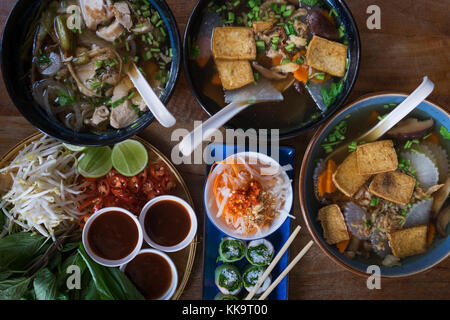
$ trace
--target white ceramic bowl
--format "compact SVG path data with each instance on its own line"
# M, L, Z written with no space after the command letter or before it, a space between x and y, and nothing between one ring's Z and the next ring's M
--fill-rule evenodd
M169 300L173 295L177 287L178 281L178 275L176 267L174 263L168 255L163 252L160 251L155 249L142 249L137 255L145 253L154 253L159 255L165 259L168 263L171 269L172 275L172 281L170 286L168 290L159 298L156 300ZM128 264L125 264L120 267L121 272L125 272L126 265Z
M207 215L211 222L221 231L231 237L243 240L252 240L266 237L276 231L285 221L291 209L293 201L293 193L292 186L290 186L284 205L279 215L275 218L270 227L264 229L259 233L248 235L244 235L237 233L235 229L226 224L224 220L217 216L218 208L214 197L213 184L214 179L224 168L225 164L217 164L213 170L207 180L204 192L204 203ZM257 158L262 164L270 165L273 170L281 170L281 174L285 176L289 181L289 177L281 168L280 164L272 158L264 154L255 152L242 152L233 155L224 160L224 162L233 157L239 157L253 159Z
M107 207L98 211L91 216L87 221L83 229L82 236L82 241L88 255L96 262L102 265L109 267L116 267L124 264L128 262L134 258L138 253L142 247L143 239L143 233L140 225L135 215L128 211L122 208L118 207ZM136 245L132 252L125 257L121 259L117 260L113 260L105 259L95 254L91 248L87 239L88 232L93 221L98 217L104 213L112 211L118 211L124 213L129 216L131 220L135 223L138 231L138 240Z
M181 250L188 246L194 238L197 231L197 220L195 212L191 206L187 202L180 198L175 196L167 195L163 195L154 198L145 204L139 216L139 220L143 233L144 240L152 247L162 251L169 252L173 252ZM145 218L149 209L155 204L161 201L165 201L168 200L176 202L183 206L187 211L190 217L191 225L189 232L185 239L179 243L173 246L163 246L155 242L150 238L145 229Z

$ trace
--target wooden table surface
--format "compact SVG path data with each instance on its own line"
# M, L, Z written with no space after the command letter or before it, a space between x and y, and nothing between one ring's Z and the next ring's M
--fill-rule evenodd
M430 100L450 110L450 21L448 17L450 0L437 1L421 0L346 0L356 20L360 32L362 51L360 71L356 84L347 102L352 101L365 94L380 91L409 92L418 85L424 75L428 75L436 85ZM289 299L450 299L450 259L445 260L428 272L402 280L382 280L381 290L367 290L366 279L355 275L335 264L315 245L289 275ZM9 97L2 80L0 80L0 154L4 154L9 148L37 130L26 121L16 109ZM177 119L177 127L191 129L194 120L207 120L207 115L197 103L191 94L182 71L180 78L168 107ZM180 165L178 168L190 188L199 218L199 230L202 230L204 218L202 194L206 168L202 165ZM171 129L166 129L154 122L139 135L142 136L168 156L176 142L170 141ZM202 271L202 232L199 232L199 245L191 278L183 295L182 299L201 299ZM183 34L188 18L197 0L167 0L175 16L179 26L180 34ZM297 252L311 239L301 217L296 189L294 213L303 228L291 249L293 254ZM366 8L372 4L377 4L381 9L381 30L368 30L366 26ZM299 164L312 133L281 142L281 144L295 146ZM15 0L1 0L0 5L0 25L2 29ZM299 184L296 178L294 185Z

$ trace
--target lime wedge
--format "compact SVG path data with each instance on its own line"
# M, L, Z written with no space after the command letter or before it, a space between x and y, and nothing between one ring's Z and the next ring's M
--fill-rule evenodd
M112 154L112 164L115 169L121 174L128 177L136 175L143 170L146 166L148 162L148 154L146 149L143 144L135 140L125 140L125 141L118 143L113 147Z
M87 147L86 146L82 146L74 145L63 143L64 147L71 151L76 152L84 151Z
M81 175L87 178L96 178L101 177L107 174L112 168L111 154L112 152L110 147L106 146L100 147L90 147L86 149L81 159L78 164L78 170Z

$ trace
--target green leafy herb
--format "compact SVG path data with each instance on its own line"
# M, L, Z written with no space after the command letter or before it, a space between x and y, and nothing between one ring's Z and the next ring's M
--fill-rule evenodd
M313 6L319 3L319 0L300 0L300 2L304 3L309 6Z
M52 61L51 60L46 54L43 54L39 56L37 62L38 60L38 64L43 65L51 65Z
M61 90L57 90L58 97L56 98L56 102L60 104L62 106L69 106L75 103L75 98L68 93Z
M356 141L352 141L350 145L348 146L349 152L351 152L356 151L357 147L357 143Z
M374 207L377 206L380 202L380 198L374 197L372 198L371 198L370 202L370 206Z
M335 146L339 144L344 140L345 140L345 134L347 130L348 125L346 120L343 120L337 124L333 129L331 132L324 140L325 143L322 144L322 146L327 153L329 153L333 151L333 146Z
M440 129L440 133L444 139L449 140L450 140L450 132L443 126L441 126Z
M341 80L337 83L332 83L329 88L328 88L324 86L321 88L321 94L325 104L327 107L331 105L336 99L337 97L341 92L343 88L343 80Z

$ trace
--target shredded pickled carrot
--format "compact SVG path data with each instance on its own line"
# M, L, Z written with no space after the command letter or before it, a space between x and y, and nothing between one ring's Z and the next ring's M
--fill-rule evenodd
M283 57L280 55L278 55L272 58L272 64L275 66L281 65L281 62Z
M327 168L320 175L318 179L318 184L317 186L320 197L325 195L325 193L332 193L336 191L336 188L332 179L332 177L337 168L336 164L333 160L329 160L327 164Z

